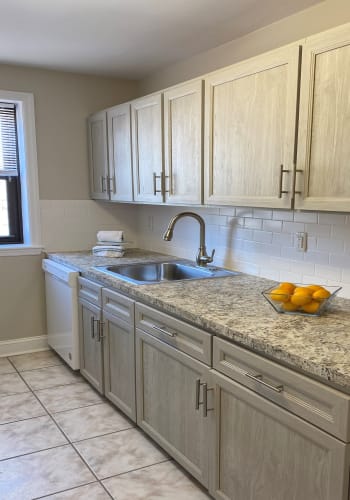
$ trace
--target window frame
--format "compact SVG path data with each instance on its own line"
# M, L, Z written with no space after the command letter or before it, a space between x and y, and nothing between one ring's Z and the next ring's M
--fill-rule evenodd
M42 250L40 219L40 210L37 157L36 138L34 103L34 96L30 93L0 90L0 101L12 103L16 104L17 133L18 143L19 175L21 184L20 193L20 197L23 243L9 243L0 245L0 255L33 255L40 254Z

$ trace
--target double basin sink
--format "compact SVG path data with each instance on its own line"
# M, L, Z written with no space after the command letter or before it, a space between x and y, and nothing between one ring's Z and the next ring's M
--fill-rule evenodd
M208 267L201 267L185 263L177 262L153 262L149 263L142 263L118 265L95 266L95 269L129 282L139 284L147 284L176 281L205 279L216 278L239 275L239 273L212 266Z

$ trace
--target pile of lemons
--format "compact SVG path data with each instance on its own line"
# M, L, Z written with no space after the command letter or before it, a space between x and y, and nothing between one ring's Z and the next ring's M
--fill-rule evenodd
M292 312L295 311L300 311L312 314L316 314L324 300L328 299L331 294L329 291L322 286L316 285L296 286L295 284L287 282L281 282L278 287L269 292L269 296L272 301L280 303L281 310Z

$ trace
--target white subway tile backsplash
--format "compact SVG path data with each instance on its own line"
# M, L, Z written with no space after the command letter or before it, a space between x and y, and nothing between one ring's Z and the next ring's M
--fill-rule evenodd
M329 239L320 237L318 238L317 239L317 249L321 251L336 253L342 253L344 250L345 245L343 240L331 239Z
M340 225L345 224L346 220L346 214L334 213L319 212L318 215L318 220L319 224L331 224Z
M267 219L262 221L263 225L262 226L263 230L268 231L275 232L277 233L282 231L282 221L276 220Z
M223 207L219 208L219 213L220 215L224 215L228 216L233 217L236 215L236 208L234 207Z
M96 233L98 229L122 229L126 232L127 238L137 246L193 260L197 252L199 240L199 227L197 221L183 219L177 224L172 242L163 242L162 235L171 217L184 210L194 211L204 217L206 221L208 252L215 248L217 252L214 263L274 280L284 280L307 283L333 283L344 286L340 295L350 297L350 215L337 213L295 212L288 210L272 210L259 208L229 207L175 207L143 205L125 205L101 203L88 200L41 200L42 229L45 248L49 251L87 250L95 243ZM299 231L306 231L308 235L308 247L306 252L297 252L295 244L295 233ZM153 227L148 226L150 216L153 221Z
M294 211L294 221L296 222L313 223L317 223L318 221L316 212L300 212L296 211L295 213Z
M253 217L257 218L266 219L271 219L272 217L272 210L270 209L254 208L253 211Z
M253 215L253 209L248 207L236 207L236 216L241 217L252 217Z
M330 237L331 231L331 225L321 224L307 223L305 226L305 231L310 235L315 236L319 236Z
M250 218L245 218L244 221L244 227L251 229L261 229L262 227L262 219Z
M333 280L339 282L341 278L341 269L339 268L323 265L316 264L315 267L315 274L325 279L329 280Z
M272 235L273 233L265 231L254 230L253 235L254 242L255 241L265 243L272 243Z
M293 221L293 211L289 210L273 210L272 218L275 220L286 221Z
M312 262L315 264L322 264L326 265L329 264L329 254L326 252L322 252L310 251L303 254L304 256L304 260L308 262Z
M305 224L300 222L297 222L283 221L282 226L282 232L292 233L301 232L305 231Z
M333 238L339 239L343 239L346 241L350 241L350 225L348 224L340 224L338 225L332 225L331 228L331 234Z

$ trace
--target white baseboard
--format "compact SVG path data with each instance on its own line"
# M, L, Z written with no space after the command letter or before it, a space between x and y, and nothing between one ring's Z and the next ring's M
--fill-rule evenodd
M0 357L22 354L32 352L48 350L49 348L46 334L41 336L23 338L11 340L0 341Z

